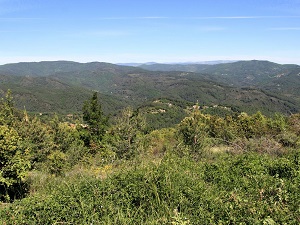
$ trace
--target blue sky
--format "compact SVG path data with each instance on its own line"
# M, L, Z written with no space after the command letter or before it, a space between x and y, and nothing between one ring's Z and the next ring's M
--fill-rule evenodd
M99 61L116 63L125 62L191 62L217 60L243 60L262 59L280 63L291 63L300 64L300 0L138 0L0 0L0 64L24 61L67 60L82 62Z

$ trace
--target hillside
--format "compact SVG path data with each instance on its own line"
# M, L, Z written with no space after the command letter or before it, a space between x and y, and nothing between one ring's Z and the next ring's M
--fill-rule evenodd
M260 86L266 84L271 81L288 77L289 74L295 71L300 71L300 66L296 65L282 65L267 61L251 60L253 61L241 61L230 63L225 63L213 65L203 64L191 64L187 65L177 64L164 64L142 65L140 66L141 68L153 71L180 71L200 73L202 76L209 77L217 81L226 83L231 85L244 86Z
M255 60L251 61L241 61L230 63L226 63L214 65L193 64L187 65L178 64L176 65L164 64L142 65L139 67L153 71L178 71L193 72L197 73L200 77L218 82L234 87L249 87L262 90L274 94L278 96L282 96L290 101L297 101L296 106L300 101L300 95L298 90L300 86L300 65L282 65L267 61L260 61Z
M52 112L56 111L64 113L80 111L83 101L89 97L92 91L98 91L106 112L113 113L126 105L137 107L149 102L162 98L184 102L182 109L197 102L202 106L211 106L216 105L227 106L237 111L244 111L253 113L259 110L267 114L278 112L289 114L300 110L300 100L298 91L300 67L296 65L281 65L264 61L248 61L210 65L177 65L186 68L198 67L197 72L167 71L150 71L138 67L122 66L106 63L95 62L89 63L80 63L65 61L55 62L21 63L0 66L0 93L4 94L7 89L11 89L18 107L37 112Z
M25 62L0 65L0 74L18 76L29 76L38 77L42 76L43 77L60 73L66 73L88 71L99 71L99 70L107 72L116 73L138 70L134 67L120 66L108 63L100 62L81 63L70 61L43 61L41 62Z
M3 97L9 88L13 93L14 100L16 107L22 109L26 108L26 111L38 113L51 113L55 112L64 114L78 112L82 109L83 102L92 95L92 91L78 86L71 85L50 77L32 77L10 76L0 76L0 95ZM115 96L111 96L107 94L98 94L103 107L103 109L106 113L110 113L120 109L126 106L126 101L122 100Z
M111 73L99 70L97 71L86 71L75 73L63 73L54 75L54 77L64 82L109 94L128 100L134 105L138 105L142 104L146 101L159 98L167 98L194 103L198 101L201 105L228 105L234 107L240 111L247 111L252 113L258 110L260 110L268 114L277 111L286 113L291 112L295 112L299 110L298 99L295 91L291 99L291 95L283 95L279 92L274 87L278 88L277 84L273 84L267 88L262 88L262 86L254 87L249 88L226 84L226 81L221 79L214 81L214 75L204 75L196 73L173 71L169 72L137 70L135 72L118 70L118 73ZM290 91L292 90L285 84L284 89ZM292 85L297 87L297 83L293 82Z
M149 103L147 108L141 108L138 112L126 107L108 123L97 101L96 93L86 103L83 118L87 125L83 129L82 120L62 120L57 115L43 119L20 112L12 106L10 96L0 101L0 151L1 155L0 180L0 224L12 225L19 224L177 224L299 224L300 158L300 114L286 116L278 114L273 117L266 117L260 112L250 115L243 112L222 117L205 113L201 110L194 109L175 125L162 129L152 126L159 123L163 120L145 121L145 112L151 115L156 115L169 108L174 109L183 103L171 104L169 99L161 99ZM177 119L169 113L168 118Z

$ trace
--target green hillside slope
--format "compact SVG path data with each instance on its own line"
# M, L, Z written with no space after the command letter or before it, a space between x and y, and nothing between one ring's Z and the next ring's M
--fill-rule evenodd
M4 96L8 89L12 91L16 107L22 109L25 107L27 111L46 113L51 112L64 113L72 113L81 111L83 103L86 100L92 95L92 91L84 88L67 84L59 80L49 77L29 77L7 76L0 76L0 95ZM99 98L103 106L103 110L107 113L113 112L126 106L127 102L115 96L111 96L107 94L99 94Z
M26 106L27 110L44 112L53 111L67 112L80 110L83 101L88 98L93 90L101 93L105 109L109 112L114 113L116 109L129 105L137 107L149 102L164 98L185 102L184 108L197 102L202 106L224 105L239 111L245 111L251 113L259 110L267 114L278 112L288 114L300 111L300 100L298 91L300 67L296 65L281 65L265 61L251 61L228 63L213 65L198 65L206 68L204 73L199 73L175 71L148 71L141 68L116 65L112 64L95 62L91 63L80 63L63 61L53 62L27 63L9 64L0 66L0 82L0 88L2 95L9 87L14 94L18 107ZM4 69L8 70L7 74Z
M140 67L148 70L155 71L182 71L200 73L205 77L209 77L217 81L222 82L233 85L244 86L258 85L260 86L274 80L288 76L291 73L295 71L300 71L300 66L296 65L282 65L267 61L251 60L253 61L240 61L231 63L227 63L212 65L195 64L187 65L165 64L141 65Z

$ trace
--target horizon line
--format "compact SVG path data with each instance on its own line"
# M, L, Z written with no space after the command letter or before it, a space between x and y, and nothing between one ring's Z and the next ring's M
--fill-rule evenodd
M1 63L0 61L0 66L6 65L9 64L28 63L32 63L53 62L65 62L86 63L106 63L118 65L121 64L142 64L140 65L152 63L153 64L202 64L214 62L220 62L217 64L230 63L245 61L262 61L274 63L284 65L290 64L293 65L299 65L300 67L300 63L283 63L275 62L271 60L263 59L241 59L237 60L231 59L211 60L190 61L169 61L161 62L155 61L135 62L134 61L128 62L119 62L99 61L87 61L81 60L83 61L77 60L76 60L56 59L58 60L48 60L34 61L36 60L30 61L24 61Z

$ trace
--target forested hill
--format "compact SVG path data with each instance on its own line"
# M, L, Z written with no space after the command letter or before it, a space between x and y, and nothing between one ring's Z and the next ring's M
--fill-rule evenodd
M300 66L292 64L279 64L267 61L251 60L253 61L241 61L230 63L222 63L213 65L205 64L189 64L185 65L179 64L162 64L140 65L140 69L141 68L153 71L178 71L193 72L197 73L206 74L210 77L212 77L218 81L232 84L241 86L242 85L246 86L251 85L260 85L265 84L273 80L279 80L283 78L287 78L292 73L296 71L300 72Z
M250 87L258 89L282 96L284 96L291 101L295 100L299 101L300 74L300 66L293 64L279 64L267 61L252 60L250 61L240 61L229 63L221 63L213 65L205 64L189 64L185 65L179 64L162 64L140 65L141 68L153 71L172 71L193 72L204 78L210 79L233 87Z
M28 111L41 112L59 112L64 113L80 111L83 102L94 91L98 91L105 110L110 113L127 105L138 107L148 104L158 99L169 99L171 104L175 101L180 101L181 108L194 104L198 101L201 106L211 106L215 105L228 106L238 111L255 112L259 110L267 114L278 112L287 114L300 111L300 95L297 90L300 85L299 79L300 67L296 65L281 65L265 61L244 61L212 65L178 65L168 65L168 70L181 70L183 71L154 71L144 70L159 66L163 70L163 65L152 65L139 67L123 66L101 62L81 63L66 61L56 61L52 62L39 62L8 64L0 66L0 92L3 96L7 89L11 89L17 106L21 109L25 106Z
M139 71L140 69L133 67L115 65L115 64L100 62L81 63L70 61L44 61L40 62L25 62L0 65L0 74L19 76L29 76L38 77L42 76L43 77L60 73L68 73L88 71L99 71L117 73L129 72L137 70Z

